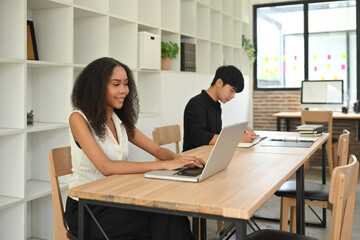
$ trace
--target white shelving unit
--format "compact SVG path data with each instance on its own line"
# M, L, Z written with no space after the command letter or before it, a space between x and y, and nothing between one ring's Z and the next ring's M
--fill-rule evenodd
M51 193L49 178L47 156L51 148L69 145L70 138L67 119L71 109L70 97L74 81L84 67L90 62L99 57L108 56L115 58L126 64L133 70L139 92L141 117L152 117L161 115L161 93L162 83L168 75L159 70L139 70L138 32L147 31L160 36L161 40L176 42L180 48L181 42L189 42L196 45L196 72L184 72L184 78L195 78L201 75L213 75L217 67L223 64L232 64L240 68L242 54L241 45L241 38L244 21L248 21L248 15L242 8L246 1L230 0L51 0L0 0L0 108L3 116L0 120L0 154L1 158L0 179L0 239L54 239ZM34 24L39 61L27 60L27 20L31 20ZM171 60L170 72L180 73L181 62L179 53L177 58ZM26 113L34 109L34 124L28 126L26 122ZM67 188L66 179L62 179L61 189L65 192Z

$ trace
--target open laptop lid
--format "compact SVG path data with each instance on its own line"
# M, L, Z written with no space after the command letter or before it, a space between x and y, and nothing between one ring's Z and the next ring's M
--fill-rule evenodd
M248 121L243 122L224 127L221 132L214 146L207 162L201 175L200 174L199 182L219 172L228 167L231 161L238 144L242 136L246 129Z

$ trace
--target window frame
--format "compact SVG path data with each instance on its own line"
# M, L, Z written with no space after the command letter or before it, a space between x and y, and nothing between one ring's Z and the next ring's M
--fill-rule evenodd
M259 4L253 5L253 38L255 51L257 52L257 8L270 7L282 6L297 5L303 5L304 23L304 80L309 80L309 43L308 20L308 16L309 4L327 2L336 2L340 0L310 0L306 1L302 0L301 1L279 2L273 3ZM360 4L356 1L356 54L357 52L356 61L356 65L357 71L356 75L357 93L356 92L357 99L360 99L360 36L360 14L358 14L360 11ZM257 57L253 65L254 87L254 91L299 91L301 88L273 88L275 87L268 88L264 88L258 87L257 70Z

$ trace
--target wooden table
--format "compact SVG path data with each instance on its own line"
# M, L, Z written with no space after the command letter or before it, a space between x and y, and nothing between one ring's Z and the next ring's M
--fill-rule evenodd
M301 118L301 112L279 112L272 115L277 118L277 131L281 131L281 120L285 118L285 130L288 131L290 130L290 120L293 119L297 119ZM360 142L360 113L349 113L333 112L333 119L350 120L356 120L358 125L358 128L357 137Z
M246 222L275 192L286 180L296 172L297 180L297 199L299 203L297 210L297 232L304 234L305 230L304 219L304 163L307 158L326 142L328 135L324 134L311 148L287 150L274 148L274 152L259 145L252 149L237 149L230 165L227 169L199 183L180 182L167 180L150 179L144 178L142 174L113 175L96 181L72 188L67 191L69 196L79 198L79 239L88 239L89 227L89 214L86 208L88 204L94 204L146 211L157 212L194 217L203 219L207 218L235 222L236 228L236 239L246 239ZM186 155L194 155L207 159L213 146L203 146L183 153Z

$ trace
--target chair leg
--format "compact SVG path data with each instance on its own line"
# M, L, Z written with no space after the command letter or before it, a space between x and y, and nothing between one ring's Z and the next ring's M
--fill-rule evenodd
M296 231L296 208L295 206L291 206L290 209L290 232L295 233Z
M225 221L217 220L217 230L219 231L223 230L224 222Z
M337 145L338 145L337 143L333 143L332 146L332 153L333 159L332 157L333 161L333 168L337 167L339 165L338 161L337 152Z
M304 169L307 170L310 168L310 159L309 158L305 161L304 165Z
M280 217L280 230L283 231L288 231L288 227L289 209L290 205L289 204L289 198L283 197L281 197Z

